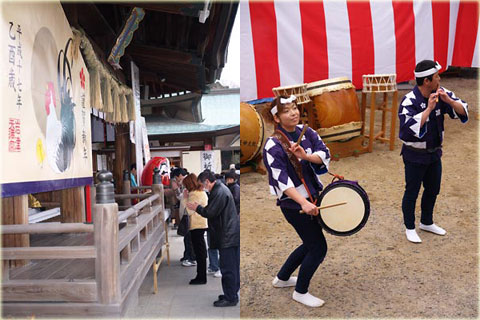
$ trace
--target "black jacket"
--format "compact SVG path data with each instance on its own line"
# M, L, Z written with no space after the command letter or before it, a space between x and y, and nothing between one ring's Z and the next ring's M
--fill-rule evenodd
M233 196L237 213L238 215L240 212L240 186L236 183L231 183L227 185L229 189Z
M210 193L207 206L206 207L198 206L196 211L202 216L208 219L208 225L210 233L210 248L215 249L221 249L236 246L240 246L240 225L233 197L229 189L223 184L217 180Z

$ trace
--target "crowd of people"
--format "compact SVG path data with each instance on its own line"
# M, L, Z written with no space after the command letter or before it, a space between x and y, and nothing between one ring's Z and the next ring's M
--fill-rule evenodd
M240 262L240 226L239 222L240 202L240 192L238 176L233 168L223 176L214 174L211 170L202 171L198 176L193 173L189 173L186 168L172 168L170 183L179 213L174 215L174 222L177 227L186 214L188 218L188 231L184 236L184 252L181 260L182 266L189 267L197 266L196 277L190 280L189 285L201 285L207 283L207 273L221 278L223 292L213 304L217 307L223 307L234 306L238 304L238 293L240 286L239 266ZM207 241L205 241L205 231L207 236Z

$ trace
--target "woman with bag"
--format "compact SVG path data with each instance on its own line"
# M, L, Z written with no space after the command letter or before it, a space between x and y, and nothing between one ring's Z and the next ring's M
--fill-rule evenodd
M310 294L308 290L311 278L325 257L327 250L327 244L320 225L313 217L319 214L316 203L319 193L323 188L318 176L327 172L331 154L316 131L299 124L300 114L296 104L296 97L292 94L290 97L282 96L275 98L265 113L265 119L275 123L275 133L267 139L263 152L263 159L269 175L269 182L271 193L277 196L277 204L280 208L285 218L293 227L301 239L303 243L291 253L272 282L274 287L295 287L292 298L296 301L311 307L319 307L323 305L324 301ZM290 276L300 266L298 277ZM300 213L302 209L306 214Z
M207 219L203 217L194 211L186 208L190 222L190 226L189 228L194 251L197 263L197 276L188 283L192 285L207 284L207 279L206 266L207 252L204 234L208 227ZM207 192L203 191L203 187L197 180L197 176L192 173L185 177L182 182L187 191L186 203L193 203L195 202L203 206L206 206L208 202Z

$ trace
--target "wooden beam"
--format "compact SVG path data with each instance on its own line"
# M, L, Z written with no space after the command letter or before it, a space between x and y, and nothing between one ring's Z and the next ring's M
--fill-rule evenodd
M79 318L83 318L86 316L92 316L96 318L108 316L110 318L115 317L117 318L121 316L121 304L116 304L106 305L98 303L90 303L74 302L70 303L60 302L53 302L49 303L41 302L4 302L2 305L2 316L6 318L9 317L24 317L30 319L35 318L31 315L40 315L43 317L53 317L58 318L59 316L64 317L68 316L69 317L76 316Z
M2 254L1 259L4 260L27 259L87 259L96 257L96 250L94 246L51 246L49 247L24 247L2 248Z
M77 302L93 302L97 300L97 290L95 280L79 281L57 280L28 280L15 280L4 282L2 284L2 301L54 301Z
M150 193L144 193L142 194L115 194L115 199L119 200L130 199L144 199L148 198L153 195Z
M147 3L140 2L130 3L125 2L123 3L118 3L118 5L122 5L130 7L140 7L147 10L172 14L194 17L198 17L199 11L203 10L204 2L192 2L178 3L167 2L163 3L161 2L157 3L153 2L145 2Z
M42 223L38 224L16 225L4 225L0 226L0 234L21 234L23 233L34 234L65 233L70 233L77 232L81 233L86 232L90 233L93 232L93 225L78 223Z
M133 43L126 48L126 52L134 57L134 59L139 58L150 59L154 61L160 61L164 63L173 63L184 64L201 65L201 60L192 54L184 51L180 51L174 50L151 46L135 44Z
M230 134L239 132L239 126L235 126L235 127L219 130L209 132L197 133L182 133L178 134L156 135L149 135L149 139L150 141L154 140L158 140L160 142L181 142L202 141L208 137L213 137L213 136Z

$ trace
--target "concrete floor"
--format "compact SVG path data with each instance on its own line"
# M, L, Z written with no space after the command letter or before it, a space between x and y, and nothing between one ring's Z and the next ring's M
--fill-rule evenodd
M240 318L240 303L233 307L227 307L221 308L213 307L213 301L218 300L218 295L223 294L221 283L221 278L216 278L211 275L208 275L207 285L189 285L188 283L196 274L196 267L182 267L180 259L183 255L184 246L182 237L176 235L176 230L169 230L170 254L170 266L167 265L166 256L158 272L158 293L153 295L153 275L151 269L148 273L139 291L138 304L129 308L125 314L125 318L137 318L200 319L211 319Z

